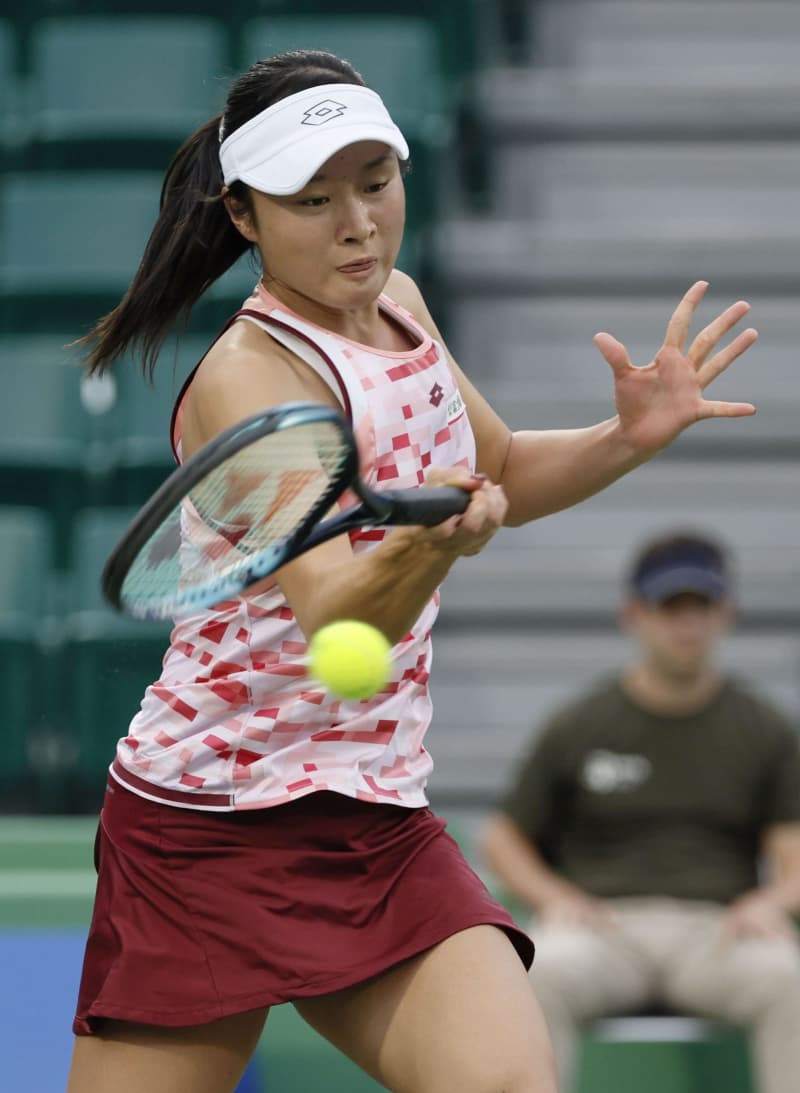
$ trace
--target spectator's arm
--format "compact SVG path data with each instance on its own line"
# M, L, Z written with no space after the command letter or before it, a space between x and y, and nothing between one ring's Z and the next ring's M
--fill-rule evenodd
M777 938L793 935L795 931L793 919L800 911L800 823L776 823L766 828L763 837L763 852L768 875L765 883L735 899L726 911L723 922L723 940L732 941L749 938Z
M763 850L767 872L765 891L776 904L787 913L793 916L800 914L800 822L796 823L776 823L769 826L764 833Z
M480 841L480 851L486 863L510 894L541 915L572 921L592 922L602 915L598 902L552 870L547 864L538 849L512 819L503 812L496 812L485 825Z

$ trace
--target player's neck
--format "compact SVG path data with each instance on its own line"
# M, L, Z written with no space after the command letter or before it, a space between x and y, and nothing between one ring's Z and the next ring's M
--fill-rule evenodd
M377 297L364 306L349 309L330 307L274 279L263 278L262 283L267 293L297 315L322 328L356 343L382 351L403 352L416 348L417 342L410 332L381 308Z
M688 716L704 708L716 696L724 680L716 666L709 665L692 674L669 674L645 662L639 662L631 665L622 672L621 681L623 689L637 704L649 711L664 716Z

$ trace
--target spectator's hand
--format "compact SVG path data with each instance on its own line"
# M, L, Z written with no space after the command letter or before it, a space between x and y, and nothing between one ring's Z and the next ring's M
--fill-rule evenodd
M752 415L756 409L749 403L706 401L703 396L706 387L756 341L758 334L752 327L743 331L726 347L714 352L720 340L750 309L749 304L741 300L728 308L696 336L688 351L684 349L693 315L707 288L707 282L699 281L690 288L671 317L663 345L651 363L642 367L633 367L625 347L608 333L597 333L593 340L614 372L616 402L621 432L635 454L648 457L666 446L686 428L697 421L715 417L735 417Z
M768 892L757 889L740 896L727 909L722 922L722 937L727 944L739 940L757 938L766 939L792 936L795 929L791 916L771 898Z
M502 525L508 508L508 502L503 488L490 482L484 475L473 474L464 467L440 468L433 467L426 476L426 486L434 487L447 486L458 486L471 492L470 504L463 514L452 517L433 528L419 530L422 536L434 542L442 549L457 556L477 554L483 549Z
M608 904L577 889L563 889L552 895L538 908L538 915L541 920L551 925L571 927L582 927L597 931L606 930L614 926L615 922L614 914Z

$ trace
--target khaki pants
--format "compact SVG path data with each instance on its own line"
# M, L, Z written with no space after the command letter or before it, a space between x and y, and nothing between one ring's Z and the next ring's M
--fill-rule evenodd
M800 1069L800 945L795 938L776 940L751 939L726 944L719 933L723 909L715 904L647 898L610 901L618 919L614 927L599 931L534 922L528 927L537 947L531 977L549 1026L557 1058L562 1092L568 1093L574 1081L576 1050L584 1021L633 1012L658 1003L680 1013L714 1018L749 1028L754 1068L760 1093L798 1093Z

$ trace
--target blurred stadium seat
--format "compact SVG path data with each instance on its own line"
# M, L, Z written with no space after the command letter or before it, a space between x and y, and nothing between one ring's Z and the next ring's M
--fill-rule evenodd
M237 17L239 12L239 0L233 0L221 10L221 5L215 0L28 0L35 18L70 16L101 16L107 18L136 15L163 15L193 18L199 15L226 20ZM250 0L243 0L247 5Z
M86 509L77 519L73 554L74 564L71 576L71 608L64 618L65 676L74 734L78 745L78 764L82 777L89 782L101 778L113 756L115 743L126 731L129 722L138 709L147 685L157 679L168 640L169 623L132 620L116 613L102 599L100 576L108 555L134 514L134 509Z
M0 504L37 505L49 516L53 537L53 562L58 565L66 564L71 523L77 508L91 497L91 480L103 476L102 453L94 448L102 439L102 427L81 400L81 374L75 363L75 353L65 348L66 335L28 334L0 338L0 369L9 380L4 398L0 402Z
M72 329L79 333L119 301L138 265L158 211L161 174L145 171L73 171L13 172L0 179L0 324L4 330Z
M380 17L423 18L431 24L438 38L443 70L449 82L455 86L465 78L471 78L477 66L485 56L484 51L488 43L481 33L487 24L484 0L385 0L380 6ZM277 17L290 16L310 16L318 18L331 15L331 7L323 0L254 0L246 6L253 16ZM375 0L341 0L336 6L336 15L362 19L376 16Z
M639 68L644 70L674 68L676 56L684 67L748 72L757 66L764 71L783 64L796 68L796 39L800 31L800 8L791 0L760 0L759 5L715 0L691 0L689 7L671 0L561 0L557 3L538 3L532 27L534 54L541 62L552 61L579 69Z
M484 612L508 619L527 619L531 625L558 617L580 625L593 620L614 618L620 568L632 545L659 531L676 527L701 527L730 545L739 570L741 608L747 618L787 626L800 616L800 502L800 478L791 460L750 460L742 456L723 460L663 458L643 466L591 498L567 510L520 527L502 529L485 550L461 567L455 567L446 580L445 591L450 614Z
M21 104L21 88L18 77L17 36L14 24L9 20L0 18L0 147L3 163L7 164L8 157L12 154L18 123L18 115Z
M498 164L496 202L508 216L533 216L556 224L570 222L596 226L609 222L617 224L620 231L637 230L656 222L662 231L695 229L713 232L716 223L747 224L750 231L763 227L770 231L791 216L796 198L795 184L800 168L800 149L781 141L719 140L698 148L692 141L661 143L610 141L575 141L563 143L510 142ZM686 201L686 163L692 161L692 198ZM765 158L771 163L767 177L764 172Z
M798 239L795 218L789 214L793 151L800 127L796 104L800 81L794 58L800 33L800 11L795 4L767 1L758 6L715 0L679 4L650 0L600 0L596 3L542 0L534 7L528 65L496 65L480 77L479 110L491 135L493 160L500 183L492 223L456 218L441 232L439 272L459 291L592 293L602 283L608 292L633 295L702 274L718 289L731 285L742 295L781 293L798 278Z
M51 531L46 517L32 506L0 506L0 689L3 695L3 762L0 782L4 787L18 779L28 767L27 737L39 707L41 680L39 673L41 636L48 596L51 548Z
M115 505L138 505L143 503L176 466L171 446L170 426L173 407L186 377L207 351L211 338L204 336L186 336L167 342L159 357L152 383L146 381L139 366L134 361L122 361L115 369L117 388L116 420L118 424L117 436L109 447L110 473L106 500Z
M676 1015L639 1015L596 1021L589 1029L584 1039L576 1093L608 1093L645 1088L652 1093L754 1093L747 1038L740 1029L695 1017Z
M51 168L165 168L174 152L195 129L223 107L229 74L227 35L222 23L204 17L136 16L109 15L105 17L78 16L43 20L33 25L30 41L30 163Z

